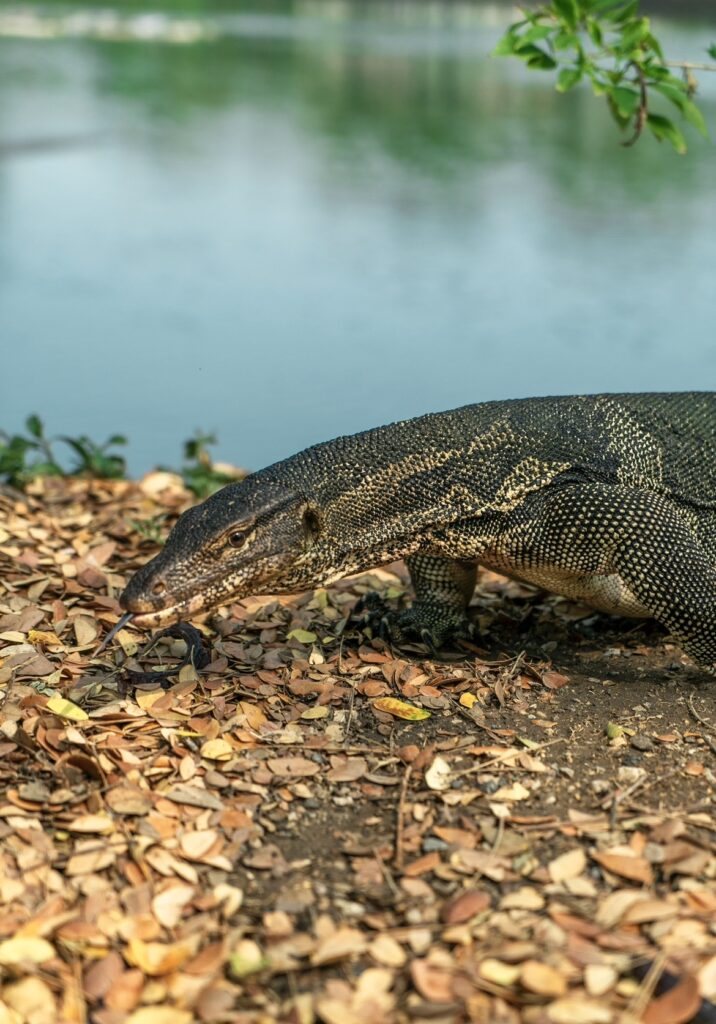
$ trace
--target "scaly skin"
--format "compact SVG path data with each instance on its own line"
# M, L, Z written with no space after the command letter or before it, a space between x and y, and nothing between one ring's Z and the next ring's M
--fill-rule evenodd
M475 566L481 564L616 614L656 618L708 672L716 667L716 394L688 393L543 398L479 404L389 425L315 446L224 488L180 517L163 550L133 577L120 600L138 625L164 625L244 596L295 592L327 584L348 574L406 557L416 591L416 602L405 613L379 615L394 640L413 634L437 646L471 629L466 613L473 587Z

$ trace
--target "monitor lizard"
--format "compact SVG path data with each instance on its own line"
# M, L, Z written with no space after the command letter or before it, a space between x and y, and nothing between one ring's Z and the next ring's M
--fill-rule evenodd
M166 625L249 595L290 593L330 584L341 577L405 558L417 596L411 607L399 613L376 606L372 611L393 641L416 636L436 648L473 630L467 614L478 564L617 615L655 618L708 672L716 673L716 393L688 392L531 398L482 403L407 420L319 444L227 486L180 516L161 552L133 575L120 601L138 627Z

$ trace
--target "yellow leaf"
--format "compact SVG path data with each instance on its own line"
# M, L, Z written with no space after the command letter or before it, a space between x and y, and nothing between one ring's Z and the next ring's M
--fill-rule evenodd
M232 746L225 740L218 738L209 740L202 745L201 750L201 756L209 760L224 761L229 760L234 753Z
M0 1005L0 1024L10 1024L24 1022L28 1024L55 1024L58 1018L57 1008L51 988L41 979L33 977L26 977L14 983L3 986L3 1001ZM9 1016L4 1015L8 1012L3 1003L12 1011Z
M125 1024L190 1024L194 1018L191 1012L173 1007L152 1005L135 1010L130 1016L125 1018Z
M55 957L55 949L45 938L25 936L14 937L0 943L0 964L6 966L19 964L25 962L42 963Z
M416 721L426 719L430 717L430 712L426 710L407 703L396 698L388 697L374 700L373 705L377 710L385 712L394 716L405 720Z
M48 700L47 705L48 710L60 716L75 721L83 721L88 720L89 716L82 708L67 699L60 697L53 697Z
M487 981L505 988L508 988L515 984L519 977L521 969L520 965L514 965L492 958L485 958L479 965L478 969L480 977Z
M102 814L87 814L78 816L67 825L67 829L72 832L89 833L106 833L114 831L114 822L108 815Z
M510 786L503 786L490 796L491 800L500 802L503 801L509 802L514 801L520 801L531 797L531 792L518 781Z
M52 645L57 645L61 643L55 633L46 631L31 629L28 634L27 637L28 642L32 644L38 643Z
M134 698L136 702L142 710L148 710L152 708L154 703L166 697L165 690L155 690L137 691Z
M304 644L314 643L317 639L317 635L312 632L298 628L297 628L290 631L287 635L287 639L294 639Z
M301 718L305 720L312 720L324 718L328 716L328 707L324 705L319 705L309 708L301 713Z
M473 706L477 701L476 695L468 692L464 692L460 697L459 702L461 705L469 709L473 707Z
M202 937L198 934L188 939L170 944L165 944L157 942L145 942L137 938L131 938L124 957L130 963L140 968L146 974L152 976L160 976L176 970L193 955Z

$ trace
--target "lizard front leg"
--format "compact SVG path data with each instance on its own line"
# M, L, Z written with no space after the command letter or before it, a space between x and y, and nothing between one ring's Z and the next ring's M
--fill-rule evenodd
M419 639L437 650L449 640L473 636L474 629L466 613L475 587L477 567L475 563L456 560L438 556L419 553L405 558L416 595L414 603L407 610L396 612L387 609L383 601L376 595L364 602L369 611L368 622L373 630L397 643L407 639Z

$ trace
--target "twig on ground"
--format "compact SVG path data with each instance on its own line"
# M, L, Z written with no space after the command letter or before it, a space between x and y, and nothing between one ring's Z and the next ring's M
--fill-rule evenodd
M712 725L697 711L694 705L694 694L692 693L687 700L687 704L690 712L694 719L706 730L706 734L701 736L702 738L713 754L716 755L716 739L711 738L716 735L716 731Z
M628 1008L629 1012L638 1020L642 1018L644 1012L652 997L663 971L666 960L665 954L661 953L655 957L648 970L639 989L635 994Z
M409 783L413 770L411 765L407 765L402 781L397 812L395 851L395 859L396 869L402 871L404 860L403 841L404 825L405 803Z

